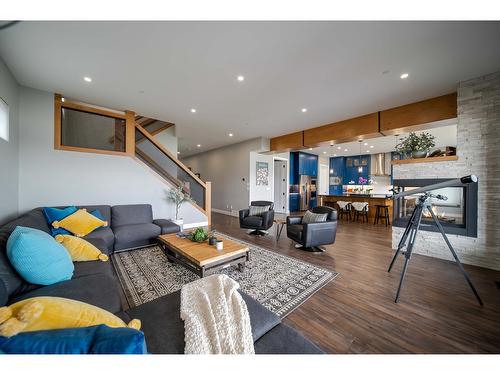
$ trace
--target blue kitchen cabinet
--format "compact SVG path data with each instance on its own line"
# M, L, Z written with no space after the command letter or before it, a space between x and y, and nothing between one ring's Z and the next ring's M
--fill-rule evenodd
M290 212L292 212L299 211L300 203L300 195L298 194L290 194L289 199L289 208Z
M329 195L341 195L343 191L344 178L345 174L345 157L332 157L329 161Z
M302 175L314 177L317 177L318 163L318 156L316 155L306 153L302 152L298 152L298 175Z
M344 184L350 184L359 185L359 176L369 180L370 172L370 167L371 155L356 155L358 156L346 157L345 176L344 180ZM362 173L357 169L362 166ZM351 180L354 183L350 183Z
M297 152L291 152L290 155L290 185L297 185L300 183L299 166L299 153Z

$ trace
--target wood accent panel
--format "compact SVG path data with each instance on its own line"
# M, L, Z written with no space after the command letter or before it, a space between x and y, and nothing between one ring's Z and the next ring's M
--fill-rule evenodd
M214 246L210 246L207 241L200 243L191 241L185 238L180 238L175 234L167 234L165 235L161 235L157 238L169 247L174 248L176 252L181 254L195 264L199 266L205 266L228 258L238 254L248 253L249 249L247 246L228 239L224 237L223 244L223 250L219 251Z
M270 143L270 150L274 152L282 152L286 151L304 149L303 138L303 131L293 133L271 138Z
M64 151L71 151L89 153L105 154L117 156L130 156L126 153L121 151L105 150L90 148L85 148L79 147L69 146L59 145L61 146L54 148L56 149Z
M211 182L207 180L206 184L205 195L205 210L208 222L208 225L211 225L212 205L211 200L212 195L211 186Z
M380 136L378 124L378 112L351 119L329 124L314 128L305 130L304 133L304 146L309 147L315 147L330 144L330 142L339 143L355 141L355 140L372 138Z
M437 162L454 161L458 160L458 156L457 155L454 155L450 156L433 157L421 158L406 159L400 160L392 160L391 163L392 165L405 164L411 164L424 163Z
M133 157L135 154L135 112L131 111L126 111L125 114L126 129L125 140L125 151L128 155Z
M149 133L154 136L164 131L165 130L169 129L171 127L175 125L172 123L166 123L163 126Z
M285 318L283 322L295 328L327 353L343 354L354 353L366 354L453 353L500 353L500 300L495 281L500 281L500 272L468 265L464 266L485 303L483 307L479 306L455 263L450 261L413 254L405 281L401 301L397 304L393 302L402 267L402 258L398 259L391 273L386 272L393 255L391 229L382 225L355 223L339 220L335 244L325 246L325 253L315 254L294 248L294 243L283 234L277 242L274 227L267 236L251 236L239 228L238 218L223 214L213 213L212 228L279 254L290 256L339 273L338 277L324 286Z
M384 135L391 134L395 134L402 130L409 131L413 127L438 121L455 118L457 117L457 92L453 93L393 108L380 112L380 130Z
M76 110L86 112L97 114L109 117L122 119L126 119L126 113L122 113L104 109L79 103L71 102L67 100L62 103L62 107Z
M54 93L54 149L60 149L61 147L61 124L62 118L61 120L62 102L62 95L56 93L55 95Z

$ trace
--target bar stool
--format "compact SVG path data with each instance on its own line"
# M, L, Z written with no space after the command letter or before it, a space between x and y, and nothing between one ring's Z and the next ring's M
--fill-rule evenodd
M364 223L366 219L367 224L369 222L368 215L368 202L352 202L352 206L354 210L354 217L353 221L358 221L360 217L362 218L362 222Z
M385 224L386 226L390 225L389 210L389 206L387 205L376 205L376 213L374 221L374 225L378 224L380 219L384 219L385 220Z
M346 217L347 220L351 220L351 204L350 202L342 201L338 201L336 202L339 207L339 216L338 214L339 219Z

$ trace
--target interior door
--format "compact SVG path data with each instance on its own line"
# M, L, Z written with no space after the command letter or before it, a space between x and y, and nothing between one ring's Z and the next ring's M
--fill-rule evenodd
M275 160L274 163L274 208L276 212L282 213L286 213L287 209L287 188L288 184L287 177L287 162L284 160Z

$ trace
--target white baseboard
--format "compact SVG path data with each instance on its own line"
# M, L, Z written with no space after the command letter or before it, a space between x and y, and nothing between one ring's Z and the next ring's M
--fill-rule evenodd
M186 229L196 228L200 227L204 227L208 226L208 221L204 221L204 222L193 223L183 224L183 230Z
M223 210L212 208L212 212L214 212L226 215L235 217L239 217L239 215L238 211L231 211Z

